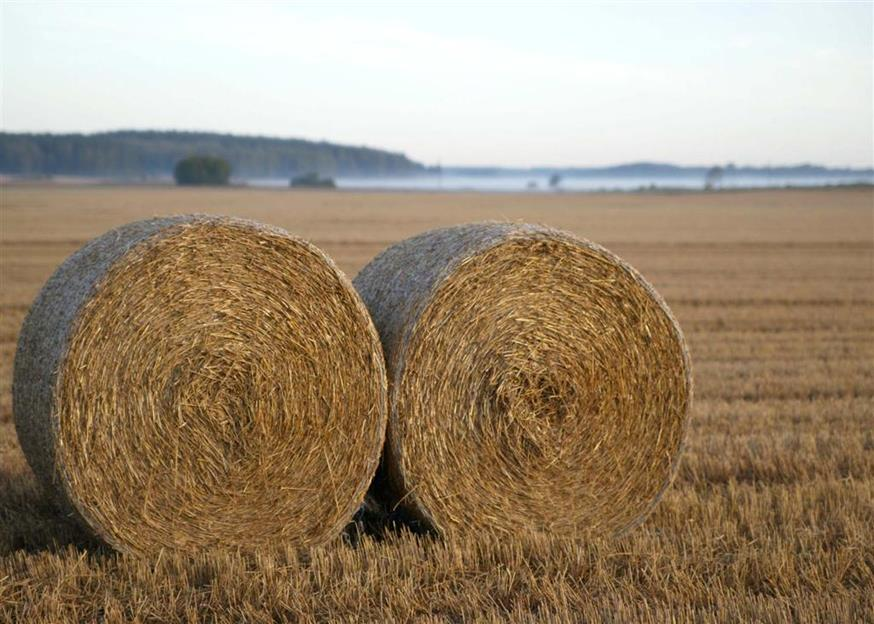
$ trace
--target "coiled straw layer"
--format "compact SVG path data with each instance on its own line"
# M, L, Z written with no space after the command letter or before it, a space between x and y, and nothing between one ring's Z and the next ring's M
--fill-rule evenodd
M689 359L681 332L664 301L635 270L603 248L560 231L532 225L483 223L430 231L390 247L363 269L354 282L371 313L382 340L389 377L389 422L383 460L372 491L385 505L440 532L492 530L511 534L522 530L563 534L620 532L641 521L665 490L675 472L689 411L692 388Z
M135 222L100 236L70 257L45 284L22 327L14 369L14 414L21 445L38 478L56 495L62 508L98 536L122 551L148 553L163 548L186 551L215 547L249 549L268 544L314 545L337 536L362 501L378 461L386 419L386 382L379 340L366 311L345 275L316 247L283 231L246 221L199 216L187 216Z

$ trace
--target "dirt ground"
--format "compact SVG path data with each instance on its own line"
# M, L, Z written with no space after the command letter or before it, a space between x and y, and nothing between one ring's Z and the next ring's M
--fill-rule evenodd
M357 193L243 189L205 190L156 187L6 186L0 191L0 621L471 621L664 621L669 620L858 621L874 619L874 321L874 192L871 188L662 194L658 193L576 194ZM145 217L188 212L238 215L278 225L307 238L327 251L350 277L389 243L435 226L490 219L535 221L564 228L604 245L634 265L664 295L685 332L693 358L696 395L686 452L674 485L649 519L628 537L583 542L528 538L506 543L486 536L474 541L440 542L404 535L300 553L282 549L252 557L209 553L193 559L166 556L151 562L122 557L90 544L58 516L38 489L19 449L12 420L11 371L18 331L29 304L56 266L84 242L118 224Z

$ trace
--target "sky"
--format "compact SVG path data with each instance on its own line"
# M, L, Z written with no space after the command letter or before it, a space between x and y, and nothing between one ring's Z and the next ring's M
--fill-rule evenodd
M0 8L0 125L5 132L88 132L118 129L190 129L311 139L391 149L426 164L522 166L594 166L640 161L701 165L732 162L751 165L810 163L871 167L874 160L874 3L536 3L282 3L3 3Z

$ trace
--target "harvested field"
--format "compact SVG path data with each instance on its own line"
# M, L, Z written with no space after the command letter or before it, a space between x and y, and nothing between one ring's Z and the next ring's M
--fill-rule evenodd
M874 192L866 189L669 194L551 195L326 193L234 189L210 191L137 187L75 188L3 187L0 238L0 621L272 621L276 619L390 621L514 620L705 621L861 621L874 618L874 438ZM694 366L695 399L685 453L673 486L643 525L621 539L599 538L580 543L565 539L458 538L444 543L397 534L381 542L365 538L354 548L338 542L305 555L283 548L250 556L205 553L192 559L176 555L143 561L97 548L55 514L26 464L15 435L11 409L12 360L21 320L40 286L62 260L89 239L113 226L151 216L191 212L235 215L274 224L306 238L329 253L351 278L386 245L433 227L484 219L522 219L563 228L604 245L635 266L663 294L685 333Z

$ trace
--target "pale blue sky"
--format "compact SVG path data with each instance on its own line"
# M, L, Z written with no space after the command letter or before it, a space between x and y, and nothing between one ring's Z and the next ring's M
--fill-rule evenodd
M335 3L302 4L130 3L120 4L2 3L2 77L2 129L9 131L92 131L123 128L196 129L318 139L388 148L427 163L498 165L600 165L645 159L697 165L731 161L746 164L816 162L839 166L871 166L874 153L874 33L874 3L690 4L493 4L447 3L420 6Z

